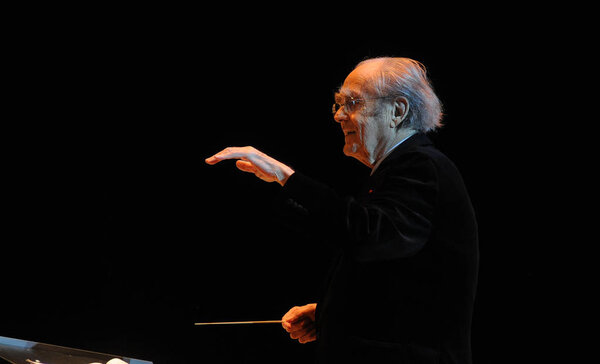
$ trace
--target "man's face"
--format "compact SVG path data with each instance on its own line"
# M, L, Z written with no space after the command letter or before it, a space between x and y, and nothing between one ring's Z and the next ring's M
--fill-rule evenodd
M335 113L334 118L341 126L344 133L345 143L343 151L345 155L355 158L371 168L384 151L383 149L387 141L389 132L385 127L388 116L385 108L379 106L380 100L375 100L366 91L365 87L366 77L372 71L372 67L366 66L361 66L350 73L339 91L335 96L336 103L346 105Z

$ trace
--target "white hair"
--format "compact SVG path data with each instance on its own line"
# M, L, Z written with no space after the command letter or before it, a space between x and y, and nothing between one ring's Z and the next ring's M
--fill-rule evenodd
M363 60L356 67L369 63L376 62L378 69L368 86L369 90L377 97L405 97L409 104L409 110L406 120L400 125L422 132L432 131L442 126L442 105L434 91L430 81L427 76L426 68L423 64L410 58L390 57L379 57Z

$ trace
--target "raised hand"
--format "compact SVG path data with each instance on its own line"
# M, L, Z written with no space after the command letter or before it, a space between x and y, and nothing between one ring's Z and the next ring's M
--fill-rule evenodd
M283 186L287 180L294 172L292 168L270 157L251 146L245 147L228 147L210 157L205 159L206 164L214 165L224 160L235 159L237 168L246 172L253 173L259 178L267 182L277 182Z

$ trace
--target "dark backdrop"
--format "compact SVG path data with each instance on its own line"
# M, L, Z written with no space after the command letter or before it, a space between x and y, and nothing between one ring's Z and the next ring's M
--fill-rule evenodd
M32 33L22 46L33 57L23 57L18 73L24 79L17 91L26 97L6 134L5 203L7 212L2 247L2 316L0 335L141 358L159 363L232 362L262 363L269 362L304 363L311 361L315 346L296 344L278 325L207 327L192 326L199 321L279 319L290 307L314 301L327 261L303 236L287 230L273 209L280 189L236 170L232 162L209 167L203 159L227 146L251 145L349 194L369 171L342 153L343 137L330 112L333 93L356 63L367 57L385 55L410 57L424 62L445 109L445 126L431 137L461 170L475 206L480 226L481 268L473 331L473 347L475 363L526 362L545 346L540 334L549 324L543 310L547 264L539 255L551 249L532 228L543 195L538 188L546 163L530 138L539 106L534 89L543 55L534 41L528 48L514 35L468 29L419 37L338 34L333 28L308 34L300 28L282 33L276 29L221 31L219 37L189 21L113 27L109 24L90 28L56 26L54 31Z

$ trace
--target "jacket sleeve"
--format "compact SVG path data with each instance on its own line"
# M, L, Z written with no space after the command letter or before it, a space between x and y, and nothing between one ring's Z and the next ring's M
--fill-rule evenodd
M419 153L410 153L379 168L373 177L377 182L366 198L359 200L353 197L340 197L333 189L298 172L294 173L286 183L284 190L296 206L302 209L328 238L327 240L350 253L358 260L365 261L394 259L413 255L422 249L428 240L432 230L432 223L438 192L438 180L435 165L427 156Z

